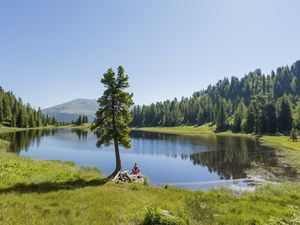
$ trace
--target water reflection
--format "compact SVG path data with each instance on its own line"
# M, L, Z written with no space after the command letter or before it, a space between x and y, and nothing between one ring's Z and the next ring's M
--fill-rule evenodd
M280 167L284 174L293 177L297 176L296 169L289 167L282 167L275 152L272 148L260 145L259 142L248 138L219 136L212 135L204 136L184 136L136 131L131 131L132 144L132 148L128 150L121 149L123 167L129 170L134 162L139 162L143 168L143 173L150 177L151 183L186 182L211 181L221 179L238 179L247 177L247 171L255 165L259 165L267 169L273 167ZM41 130L34 130L4 134L0 135L0 138L10 141L10 150L18 154L35 158L47 159L68 160L73 161L80 165L99 166L104 173L110 173L114 168L114 154L112 146L100 149L96 149L97 135L88 130L78 129L45 129Z
M11 152L18 153L22 150L28 150L31 146L35 145L39 147L41 140L44 136L53 136L57 134L58 133L58 129L36 129L34 130L29 130L17 132L13 132L0 135L0 139L6 140L10 142L10 146L9 148Z
M79 129L73 128L75 129L71 129L71 133L75 133L80 141L80 139L84 140L87 139L88 133L90 131L83 129Z
M247 171L253 167L253 165L259 165L267 169L273 167L283 167L278 160L278 156L273 148L266 146L261 146L258 140L242 137L218 136L214 135L200 136L195 137L191 136L181 136L169 134L156 133L137 131L132 131L131 136L135 139L141 141L146 145L145 140L155 140L150 149L150 155L159 155L163 154L167 156L177 158L178 156L185 160L190 160L195 165L205 166L210 173L217 173L221 179L239 179L247 177ZM285 166L280 171L291 178L297 176L297 172L293 167ZM143 147L138 149L144 149L148 146L141 146ZM158 147L164 146L164 149Z

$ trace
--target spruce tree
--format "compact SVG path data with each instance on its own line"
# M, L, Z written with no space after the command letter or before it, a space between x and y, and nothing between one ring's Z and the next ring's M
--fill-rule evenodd
M253 102L251 102L247 112L246 121L245 127L244 130L246 133L250 133L254 132L255 122L255 110L256 110Z
M14 113L11 118L10 125L12 127L16 127L17 126L16 123L16 116Z
M292 117L290 103L287 95L284 95L283 97L279 99L278 104L278 120L277 118L278 124L278 129L280 132L285 133L289 132L292 128L292 121L293 123Z
M216 130L219 131L223 131L227 129L227 120L226 107L226 103L224 99L219 98L219 102L217 110L216 121Z
M266 128L267 132L272 133L276 133L277 129L277 124L276 109L273 103L272 102L268 102L266 108Z
M246 117L247 109L245 105L243 99L238 105L236 110L234 114L234 118L232 130L236 132L240 132L242 129L242 122L245 118Z
M26 111L22 108L20 108L18 112L16 124L17 127L21 128L25 128L26 127L26 123L25 119L26 120L25 116L25 112L23 111Z
M129 135L129 129L128 125L132 118L129 109L130 106L133 105L132 95L124 90L129 87L128 79L128 75L125 75L123 67L119 65L117 77L111 67L103 76L100 82L104 85L105 89L103 96L98 99L99 107L96 113L96 121L92 128L94 130L99 134L99 139L96 145L100 147L104 145L109 145L114 144L115 153L116 165L115 171L108 178L113 178L118 172L122 170L121 160L120 155L119 149L119 145L123 145L126 149L131 147L131 143Z

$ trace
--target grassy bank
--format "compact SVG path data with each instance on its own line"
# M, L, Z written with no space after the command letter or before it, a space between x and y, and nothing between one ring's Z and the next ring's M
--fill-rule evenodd
M258 138L258 136L250 134L238 133L234 133L230 131L220 132L214 132L214 127L206 124L207 125L199 126L190 126L168 127L155 127L135 128L131 128L134 130L138 130L150 132L161 133L181 135L200 136L206 135L229 136L241 137ZM262 142L260 143L271 145L278 148L281 148L293 150L300 151L300 141L296 142L289 141L289 137L285 136L265 135L261 135L258 139Z
M62 129L62 128L75 129L89 129L91 128L91 124L89 123L81 125L74 125L56 126L48 126L44 127L26 128L8 127L0 125L0 134L2 133L6 133L22 131L31 130L49 129L55 128Z
M77 125L71 125L61 126L58 128L63 128L78 129L90 129L91 127L91 123L85 123L87 124Z
M3 133L17 132L19 131L34 130L45 129L58 128L62 128L59 126L50 126L42 127L28 128L24 128L12 127L8 127L0 125L0 134Z
M104 224L141 224L148 207L160 208L168 210L174 215L192 224L265 224L273 216L280 218L288 216L289 212L287 206L293 206L300 205L300 195L299 191L300 185L296 184L287 184L259 187L255 193L246 193L238 195L226 189L203 192L193 192L170 187L166 188L150 187L142 185L128 184L118 184L108 181L99 174L96 168L78 167L70 162L35 160L22 157L6 152L9 145L6 141L0 140L0 223L5 225L16 224L20 225L25 224L65 224L80 225L85 224L89 225Z
M253 135L240 133L235 133L228 131L215 133L214 131L214 127L207 124L200 126L189 126L169 127L154 127L136 128L132 128L132 130L138 130L150 132L161 133L170 134L183 135L196 136L211 135L228 136L247 137L254 137Z

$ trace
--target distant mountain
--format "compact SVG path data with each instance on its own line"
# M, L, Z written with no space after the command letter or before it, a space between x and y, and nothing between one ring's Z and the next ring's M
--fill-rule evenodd
M77 120L80 115L84 115L88 116L88 119L90 122L94 120L95 116L95 113L99 106L96 100L88 99L78 99L68 102L55 106L49 108L43 109L43 113L53 117L60 121L70 122L73 120Z

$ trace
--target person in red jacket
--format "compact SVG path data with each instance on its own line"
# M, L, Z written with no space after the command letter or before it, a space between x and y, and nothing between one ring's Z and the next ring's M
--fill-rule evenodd
M138 167L137 163L135 163L133 169L132 170L132 174L137 175L138 175L140 171Z

